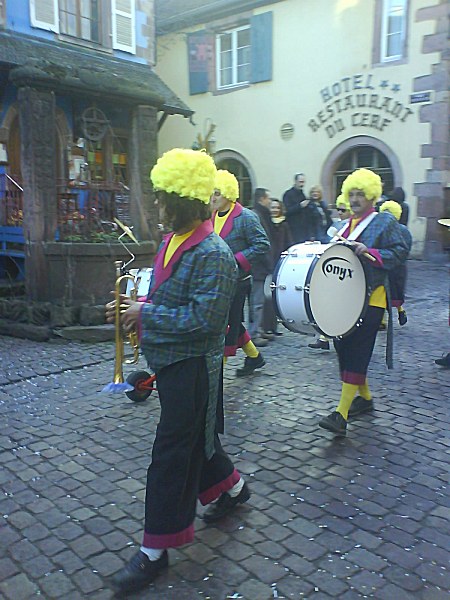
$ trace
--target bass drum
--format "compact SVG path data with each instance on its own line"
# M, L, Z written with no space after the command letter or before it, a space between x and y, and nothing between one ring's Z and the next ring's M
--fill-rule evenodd
M137 298L145 297L148 295L153 268L142 268L140 269L130 269L128 273L135 278L135 285L137 288ZM133 288L133 284L131 280L128 280L127 284L126 293L127 296L130 296Z
M299 333L311 334L316 331L330 338L344 337L352 332L361 322L366 310L368 301L368 289L363 265L350 247L344 243L331 244L300 244L293 246L282 255L275 271L272 284L272 295L275 311L279 319L289 330Z

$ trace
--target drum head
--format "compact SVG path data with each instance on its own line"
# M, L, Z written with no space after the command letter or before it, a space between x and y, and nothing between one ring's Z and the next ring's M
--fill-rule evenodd
M339 243L330 245L311 267L308 277L309 281L309 293L306 300L306 309L309 317L319 332L329 337L343 337L353 331L364 315L368 300L368 291L364 269L360 260L348 246Z
M141 269L130 269L129 273L135 278L135 283L137 290L137 297L144 297L148 294L153 268L143 268ZM133 284L130 280L127 282L126 295L130 296L133 288Z

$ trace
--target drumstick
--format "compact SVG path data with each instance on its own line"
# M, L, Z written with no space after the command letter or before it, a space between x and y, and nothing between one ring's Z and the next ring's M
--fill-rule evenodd
M377 259L367 252L363 252L363 255L370 260L374 262L376 262ZM333 235L342 241L344 241L348 242L348 240L336 231L337 232Z

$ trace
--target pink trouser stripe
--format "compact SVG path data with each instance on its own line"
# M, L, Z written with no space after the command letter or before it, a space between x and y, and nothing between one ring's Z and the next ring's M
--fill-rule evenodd
M224 352L224 356L228 357L233 356L235 356L237 352L238 347L237 345L235 346L225 346Z
M251 338L246 329L245 331L238 339L238 347L242 348L244 345L250 341L251 341Z
M171 534L161 534L161 535L144 532L143 543L142 545L147 548L163 549L181 546L190 543L194 540L194 526L192 523L189 527L179 532Z
M233 487L240 479L240 475L238 471L234 469L233 473L228 477L224 480L216 484L210 488L199 494L199 499L202 505L205 505L210 503L217 499L222 493L227 491Z
M366 374L362 374L349 371L345 371L341 372L341 379L343 383L346 383L354 385L363 385L365 382L366 378Z

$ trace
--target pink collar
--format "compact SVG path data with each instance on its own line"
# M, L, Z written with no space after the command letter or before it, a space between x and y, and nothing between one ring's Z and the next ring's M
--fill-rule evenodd
M233 222L235 218L241 214L243 210L242 205L236 202L230 212L222 229L219 234L222 239L225 239L229 235L233 228ZM214 225L216 219L217 211L213 212L212 221Z
M213 226L211 221L207 220L197 227L190 237L180 245L170 259L166 266L164 266L164 259L166 250L174 234L173 232L163 237L163 244L155 257L153 274L152 275L152 287L149 293L149 299L159 287L163 283L171 276L175 265L181 257L186 251L202 242L205 238L213 232Z

